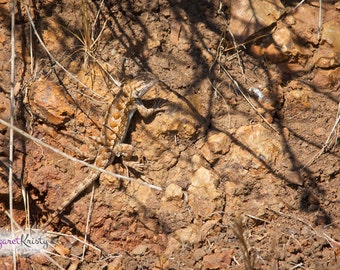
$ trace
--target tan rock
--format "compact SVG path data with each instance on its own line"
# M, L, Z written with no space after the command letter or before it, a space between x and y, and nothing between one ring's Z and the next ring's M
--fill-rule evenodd
M311 109L312 103L311 105L310 98L310 92L309 94L310 89L307 87L298 83L292 82L287 86L293 90L291 90L285 94L285 104L286 104L288 108L293 108L297 110L307 110Z
M229 150L230 149L231 139L224 133L218 133L210 135L209 134L207 141L203 146L201 150L203 156L208 162L212 163L222 155L226 154Z
M281 51L278 47L277 44L271 43L264 51L264 55L266 56L268 60L274 63L278 63L283 61L289 58L288 57L288 56Z
M280 143L278 139L273 136L273 132L269 129L260 124L255 125L247 126L240 127L236 132L235 136L241 145L239 146L234 146L233 156L237 158L241 164L245 164L250 161L255 167L259 166L263 166L262 161L269 165L274 165L279 156L282 155L282 148Z
M33 83L29 92L29 103L31 107L32 112L39 117L48 123L55 125L59 125L63 124L71 118L74 114L74 109L67 99L65 94L59 86L54 83L50 81L38 81Z
M183 192L181 187L173 183L166 188L164 196L164 197L161 199L166 201L177 200L181 200L183 196Z
M255 0L250 1L248 0L231 0L231 10L230 31L234 34L236 39L240 42L244 41L245 39L259 30L275 22L281 15L284 11L284 7L279 0L271 0L267 1Z
M181 24L175 21L174 20L171 24L170 41L172 44L177 46L177 45L179 41L179 37L181 29Z
M157 48L161 45L161 41L156 37L158 36L153 36L147 40L147 46L149 50L154 49L152 48Z
M206 269L229 269L229 268L232 258L234 251L233 249L227 249L229 250L225 250L219 253L207 255L203 257L203 268Z
M10 112L10 103L9 99L1 99L0 102L0 118L6 120L10 119L9 118ZM0 124L0 132L3 133L3 131L7 129L7 127L3 125Z
M159 202L156 195L156 191L153 189L149 187L132 182L128 187L127 192L127 194L132 194L135 199L128 200L131 207L139 209L140 205L148 206L146 207L150 208L154 208L152 207L158 208Z
M339 62L337 59L337 55L335 51L331 48L321 48L323 49L318 49L314 54L312 59L312 63L311 64L316 67L323 68L330 68L340 63Z
M191 180L191 184L188 189L189 193L189 205L192 211L195 215L202 216L206 216L212 213L218 205L218 203L210 203L217 199L221 195L216 188L219 177L213 172L203 167L202 167L195 171Z
M311 51L296 41L298 40L296 36L289 28L285 27L281 27L276 30L272 35L274 42L275 40L275 45L273 49L272 47L272 52L268 52L267 55L273 54L273 56L278 55L278 54L279 53L274 51L275 48L279 47L281 52L284 53L289 53L293 55L299 54L306 55L311 55Z
M340 53L340 38L339 40L340 34L340 22L336 21L329 21L323 24L322 39L326 41L328 43L333 46L334 53L335 52Z
M181 229L177 230L175 233L181 243L185 243L194 244L200 242L201 240L200 226L198 226L194 224L190 224L188 227Z
M318 17L319 7L315 5L314 6L310 5L300 5L295 11L293 14L294 20L295 18L295 23L292 27L292 31L302 40L307 40L312 43L316 45L319 41L318 40L317 30L318 26Z
M321 88L329 88L334 86L338 83L340 76L340 69L339 67L337 68L332 70L316 69L315 71L315 75L313 79L313 84L318 87Z
M179 249L180 251L181 245L181 244L176 238L172 237L170 237L167 244L166 250L164 251L164 255L167 257L172 257L173 253L178 252Z
M323 127L319 127L315 129L314 128L313 133L317 136L325 136L327 134L325 129Z
M145 254L147 252L148 248L148 246L143 244L141 244L137 246L131 251L131 254L140 256L141 255Z
M298 185L303 185L304 182L302 177L298 172L289 170L285 170L283 174L284 174L286 180L290 183Z

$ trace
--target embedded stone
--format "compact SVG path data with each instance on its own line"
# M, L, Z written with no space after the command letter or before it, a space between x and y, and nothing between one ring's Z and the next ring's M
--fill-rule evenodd
M213 172L203 167L202 167L194 172L191 180L191 184L188 189L189 195L189 205L191 208L192 212L198 216L207 216L214 212L219 203L215 201L219 198L221 194L217 189L217 185L219 177Z
M38 81L32 84L29 94L29 103L31 107L32 112L37 116L45 121L50 124L57 125L65 124L74 114L74 109L66 97L66 95L59 86L54 83L50 81Z
M216 133L208 137L207 141L203 146L201 150L203 156L208 162L212 163L217 160L220 156L225 154L229 151L231 142L231 139L224 133Z
M166 188L164 196L164 197L161 199L166 201L175 200L181 200L183 196L183 192L181 187L173 183Z

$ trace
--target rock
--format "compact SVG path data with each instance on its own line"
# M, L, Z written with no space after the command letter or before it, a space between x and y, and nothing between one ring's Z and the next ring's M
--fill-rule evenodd
M59 244L54 244L56 245L53 245L54 250L60 255L63 256L68 256L72 253L71 252L70 248L67 247L63 245Z
M0 118L6 120L9 120L10 112L10 103L9 99L5 99L3 98L1 99L0 100ZM4 131L8 128L5 126L0 124L0 133L4 134ZM6 121L8 122L10 121Z
M207 141L203 146L201 150L203 157L210 163L212 163L217 160L220 156L225 154L229 151L231 142L231 139L224 133L217 133L215 134L209 135Z
M149 50L160 47L161 43L161 41L156 37L158 36L153 36L147 40L147 46Z
M325 129L323 127L319 127L315 129L314 128L313 133L317 136L325 136L327 134Z
M169 258L172 257L174 252L178 252L178 249L179 251L181 247L181 243L178 240L173 237L170 237L167 243L167 246L165 251L164 252L164 256Z
M301 185L299 186L303 185L304 181L303 178L298 172L290 170L285 170L283 173L284 177L286 181L292 184Z
M143 244L141 244L137 246L131 251L132 256L133 255L135 255L140 256L146 253L148 249L148 246Z
M158 208L159 202L157 198L155 190L151 188L137 183L131 182L127 189L127 194L133 194L133 197L138 199L137 200L133 199L129 200L129 202L130 206L137 209L142 205L143 205L151 209L154 207L155 209Z
M259 30L274 23L284 12L284 7L279 0L271 0L267 1L255 0L251 1L247 0L231 0L231 12L230 29L233 34L238 42L243 42L245 39Z
M300 110L305 111L311 109L312 103L311 105L310 98L310 90L307 86L302 84L298 82L293 82L293 81L287 85L287 88L291 90L285 94L285 105L286 105L288 109Z
M337 58L337 54L333 49L329 48L324 48L316 50L311 61L311 65L315 67L322 68L326 69L331 68L339 64L339 62Z
M203 167L202 167L194 172L191 180L191 184L188 189L189 195L189 205L193 213L199 216L206 216L212 213L218 205L216 202L212 203L215 200L221 195L216 188L219 177L213 172Z
M179 111L165 112L160 116L154 119L150 126L156 126L155 130L157 131L157 135L162 134L177 134L179 138L191 138L195 136L199 131L199 127L201 124L191 115L183 111Z
M298 39L297 37L289 28L285 27L281 27L276 30L272 35L273 39L275 42L275 48L279 47L281 52L287 54L295 55L299 54L306 55L310 55L312 54L310 50L309 50L297 41ZM273 56L278 55L278 53L277 53L272 52ZM284 60L283 56L282 59Z
M113 96L108 94L111 86L111 92L117 93L118 91L111 82L108 82L107 75L103 71L104 68L109 74L114 74L114 78L119 78L120 74L117 71L114 66L106 62L102 62L100 67L99 64L89 63L88 67L81 65L79 70L77 72L77 78L84 84L91 89L88 94L88 95L92 96L93 94L97 94L93 97L98 100L100 96L100 101L110 104L113 100ZM79 99L84 98L84 103L88 104L88 97L82 95ZM72 62L71 65L77 65L77 63ZM75 72L76 74L76 68L74 68ZM79 68L79 63L78 65L77 68Z
M229 269L229 266L231 262L234 251L233 249L227 249L229 250L225 250L219 253L207 255L203 257L203 269Z
M206 254L206 250L203 248L199 248L195 250L193 254L193 257L195 261L196 262L202 259L205 254Z
M107 270L122 270L123 268L122 264L123 258L123 256L113 256L112 260L110 260L110 262L107 267Z
M240 142L240 146L234 145L233 150L233 155L238 161L240 165L249 163L251 167L257 168L263 166L263 162L266 164L271 166L276 164L276 162L282 154L282 148L280 143L278 139L273 136L273 132L269 129L260 124L240 127L235 134L235 138Z
M337 67L337 68L331 71L329 75L330 82L331 86L335 86L339 83L340 73L340 67Z
M315 69L315 74L313 80L313 85L314 85L319 88L324 88L322 89L330 88L332 85L332 72L336 72L332 70ZM340 71L340 68L335 69ZM340 72L338 72L338 77L340 74Z
M177 200L181 200L183 196L183 192L181 187L173 183L166 188L164 196L162 199L162 200L166 201Z
M202 240L205 240L209 234L213 232L213 228L216 224L220 222L220 218L219 217L216 219L211 219L206 221L201 227L201 234Z
M171 26L170 39L169 37L170 43L171 43L176 46L177 46L177 45L179 41L179 37L181 29L181 24L179 22L175 21L174 20L171 24Z
M200 226L198 226L194 224L191 224L185 228L177 230L175 233L181 243L196 244L201 241L201 239Z
M328 21L323 24L322 37L323 41L324 40L331 45L332 45L334 52L339 53L340 53L340 38L339 40L340 32L340 22L338 21Z
M284 54L277 46L276 44L272 43L269 46L265 47L261 46L263 45L252 44L250 50L253 54L254 56L259 57L265 56L268 60L274 63L278 63L288 59L288 55Z
M186 204L183 199L183 201L179 202L180 201L161 201L161 203L158 212L157 210L157 215L160 220L166 220L166 225L167 231L171 231L172 232L185 227L189 224L191 223L192 215L190 215L186 209Z
M293 16L295 20L295 22L291 27L296 36L298 36L300 40L306 40L311 43L315 45L317 45L319 41L318 40L317 30L318 26L318 17L319 7L315 5L305 5L303 4L298 7L293 14Z
M196 170L201 167L205 165L207 162L201 155L195 154L191 157L191 161L192 169L195 170Z
M31 107L32 112L37 116L45 121L50 124L57 125L65 124L74 114L74 109L72 105L67 101L66 95L59 86L54 83L50 81L38 81L33 83L29 92L29 103Z

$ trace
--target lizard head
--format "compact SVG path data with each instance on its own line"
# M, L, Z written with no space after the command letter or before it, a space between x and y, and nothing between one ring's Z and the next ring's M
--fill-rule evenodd
M133 93L132 94L134 98L140 98L150 89L158 82L158 78L154 75L151 73L142 73L133 79L131 83L130 83L133 89Z

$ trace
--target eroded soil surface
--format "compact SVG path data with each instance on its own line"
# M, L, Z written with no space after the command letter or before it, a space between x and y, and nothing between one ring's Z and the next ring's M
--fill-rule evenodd
M143 98L146 107L161 106L163 110L150 118L143 118L137 113L132 120L125 142L134 145L133 160L145 166L141 172L124 166L122 157L117 157L108 170L160 187L162 191L102 174L96 184L87 238L88 244L83 262L81 258L91 197L91 187L82 193L47 229L53 237L53 262L40 254L17 257L18 269L331 269L340 269L340 154L338 141L339 121L340 27L340 1L322 1L321 30L318 34L319 1L300 1L259 0L195 1L73 1L59 0L55 1L32 1L33 5L28 7L18 0L15 10L15 126L72 157L92 163L97 153L98 144L94 138L99 135L107 109L119 89L114 80L122 83L145 71L154 73L161 80ZM14 144L14 221L20 225L39 229L47 219L89 173L89 168L68 159L16 133ZM10 2L0 0L0 118L9 122L11 38ZM9 128L0 124L1 228L10 231L8 188ZM0 269L13 269L13 257L1 256ZM25 211L22 187L29 203L29 212Z

